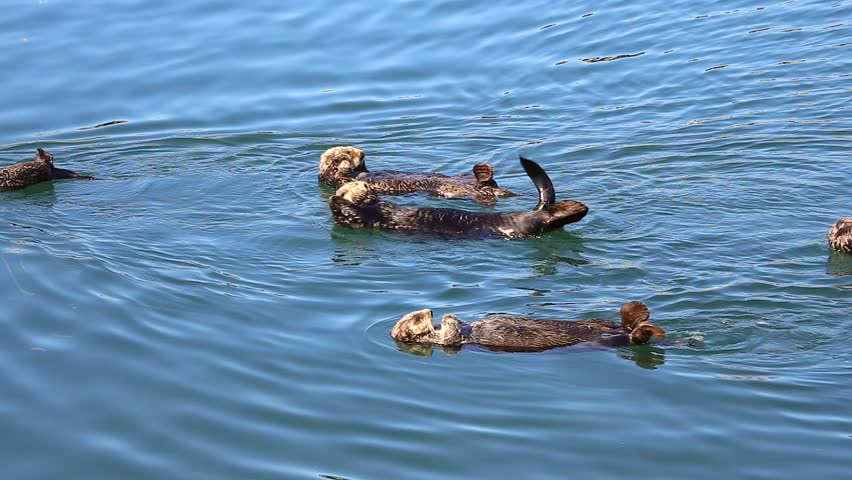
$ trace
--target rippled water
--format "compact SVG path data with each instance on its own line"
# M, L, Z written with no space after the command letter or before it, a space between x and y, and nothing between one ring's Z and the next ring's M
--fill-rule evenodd
M0 18L0 105L0 166L30 159L36 146L51 150L60 166L95 175L99 182L65 181L2 194L0 204L0 282L4 333L0 338L0 449L5 478L254 478L436 479L441 478L848 478L852 463L852 257L829 253L824 236L835 219L851 215L850 1L592 3L562 7L550 2L257 2L239 7L229 2L79 2L11 1ZM582 200L592 209L583 221L543 238L516 241L413 238L334 227L315 175L320 152L339 143L364 148L371 168L462 173L478 160L494 163L500 185L529 194L499 202L497 209L526 209L535 203L533 188L516 161L520 152L540 162L553 178L558 197ZM704 336L697 346L658 345L619 350L502 354L466 349L456 354L413 350L394 344L387 331L403 313L424 307L474 320L497 311L557 318L616 317L620 304L634 298L649 303L653 319L675 339ZM401 203L479 208L471 203L412 197Z

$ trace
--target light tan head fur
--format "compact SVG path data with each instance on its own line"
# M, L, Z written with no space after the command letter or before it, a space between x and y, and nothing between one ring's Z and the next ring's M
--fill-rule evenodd
M352 146L338 146L327 149L321 156L319 163L319 176L322 181L332 185L338 185L354 178L358 173L367 171L364 159L365 155L364 151Z
M343 199L356 205L360 205L370 203L376 200L376 196L374 195L370 186L366 182L358 181L354 181L343 185L336 191L335 196Z
M391 336L397 341L411 343L428 343L445 346L460 345L464 342L460 329L462 322L458 317L447 313L442 317L440 328L436 330L433 324L433 314L431 310L425 309L406 314L396 323L391 332Z
M391 331L391 335L395 340L403 342L418 342L431 335L435 330L433 324L433 313L429 308L408 313L401 318L394 326Z

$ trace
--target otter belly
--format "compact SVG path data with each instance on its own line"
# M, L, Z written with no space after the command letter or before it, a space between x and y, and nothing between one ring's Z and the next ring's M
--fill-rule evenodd
M533 319L521 317L493 317L486 320L471 322L464 342L507 351L537 351L574 345L581 343L598 341L623 336L623 332L617 323L607 320L562 321Z

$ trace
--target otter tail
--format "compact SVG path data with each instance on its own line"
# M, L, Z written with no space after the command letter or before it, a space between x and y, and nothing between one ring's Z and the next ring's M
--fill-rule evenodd
M536 210L552 207L556 202L555 192L553 185L549 177L543 169L536 163L520 155L520 161L525 171L532 181L538 190L539 194L539 201L535 209Z

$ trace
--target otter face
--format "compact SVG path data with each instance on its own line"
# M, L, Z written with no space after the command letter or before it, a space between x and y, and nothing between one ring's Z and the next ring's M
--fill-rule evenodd
M355 182L346 183L337 190L334 196L342 199L355 205L365 205L377 201L377 198L368 184L362 181L353 181Z
M366 165L364 159L366 154L361 150L352 146L338 146L327 149L321 156L319 163L319 179L330 186L338 186L352 180L361 172L367 172Z
M355 181L343 185L328 201L332 215L336 223L353 228L368 228L381 221L380 203L367 182Z
M432 343L428 339L435 331L433 324L433 315L431 309L424 309L406 314L395 324L391 331L391 335L396 341L411 343Z

